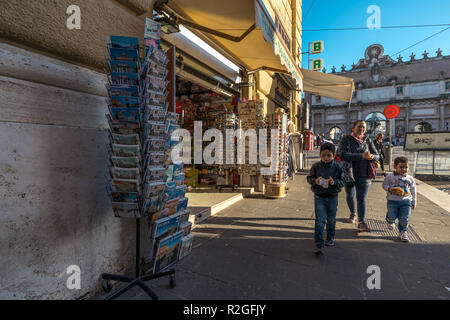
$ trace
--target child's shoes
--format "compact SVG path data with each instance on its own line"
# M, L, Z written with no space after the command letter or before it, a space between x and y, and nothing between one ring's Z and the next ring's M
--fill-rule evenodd
M409 242L409 237L408 239L407 231L400 231L400 240L403 242Z

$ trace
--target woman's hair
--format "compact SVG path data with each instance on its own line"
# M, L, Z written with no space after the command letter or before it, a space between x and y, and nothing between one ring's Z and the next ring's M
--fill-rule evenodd
M356 127L358 124L358 123L362 122L366 122L363 120L358 120L354 122L352 128L352 129Z
M382 133L378 133L376 136L376 140L378 140L384 135Z

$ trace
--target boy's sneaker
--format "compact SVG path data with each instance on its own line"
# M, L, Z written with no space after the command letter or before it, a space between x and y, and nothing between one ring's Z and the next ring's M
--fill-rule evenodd
M400 240L403 242L409 242L409 237L408 239L407 231L400 231Z
M330 239L325 241L325 246L331 246L329 247L335 246L335 242L334 239Z
M395 223L391 223L387 222L388 229L390 230L394 230L395 228Z
M357 218L356 214L352 213L351 213L349 218L348 221L350 223L356 223L357 219Z
M323 253L323 251L321 247L316 247L315 251L313 252L317 255L322 255Z
M370 232L371 230L366 223L367 222L359 222L358 227L358 231L361 232Z

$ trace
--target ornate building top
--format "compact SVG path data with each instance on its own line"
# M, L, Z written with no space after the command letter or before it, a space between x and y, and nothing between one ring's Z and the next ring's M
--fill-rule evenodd
M409 61L404 61L400 54L396 61L389 56L384 54L384 47L379 44L374 44L365 49L364 58L359 60L356 64L352 64L350 69L346 71L343 64L339 73L333 65L330 72L353 78L357 87L362 88L376 87L397 84L412 82L419 82L435 80L439 80L440 76L440 72L444 72L444 78L450 78L450 55L443 56L440 47L436 52L436 57L429 57L429 53L426 50L422 53L423 59L417 59L415 54L411 53Z

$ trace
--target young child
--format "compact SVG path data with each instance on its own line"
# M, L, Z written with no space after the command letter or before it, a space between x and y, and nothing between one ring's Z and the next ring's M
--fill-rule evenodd
M416 184L414 178L407 174L409 167L409 160L405 157L397 157L394 161L394 172L387 174L382 187L387 191L387 213L386 220L388 224L388 228L392 231L395 227L395 220L398 219L399 238L404 242L408 242L409 240L407 233L408 229L408 224L411 211L415 209L417 200L416 191Z
M322 254L324 242L324 228L326 223L327 238L325 242L325 246L334 246L335 230L338 201L338 194L344 184L343 170L341 166L334 161L335 155L335 146L331 143L325 142L320 147L320 157L321 161L314 164L311 169L310 173L307 177L307 181L311 184L311 188L315 195L315 232L314 239L316 246L315 254Z

